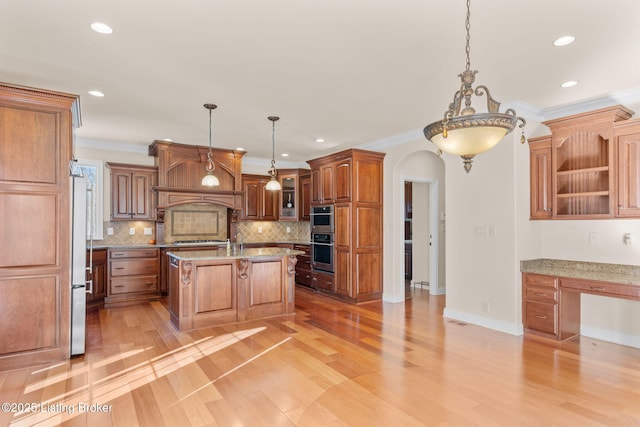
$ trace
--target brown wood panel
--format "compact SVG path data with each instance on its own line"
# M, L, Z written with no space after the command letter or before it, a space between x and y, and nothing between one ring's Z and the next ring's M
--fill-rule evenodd
M157 258L152 259L132 259L112 260L110 264L110 277L140 275L158 275L159 262Z
M527 302L526 311L524 314L525 323L524 328L555 335L558 335L557 306L556 303Z
M640 217L640 123L636 122L631 134L623 135L619 136L617 141L618 159L618 195L617 216L622 217Z
M251 285L249 289L250 293L250 297L249 301L250 307L263 304L280 303L284 303L284 298L282 282L283 278L282 263L281 259L275 261L255 262L251 262Z
M354 258L355 275L357 276L357 297L363 300L373 296L379 297L382 290L382 254L378 251L373 252L356 252Z
M351 275L351 269L352 265L351 260L351 251L338 249L335 252L335 263L336 267L334 275L335 277L335 292L342 295L353 298L354 296Z
M194 309L196 315L207 312L233 309L235 306L235 290L233 276L234 270L231 264L224 264L220 265L209 265L197 266L194 285L195 304Z
M356 209L356 219L355 223L356 229L356 237L355 241L357 250L364 249L381 249L382 245L382 211L381 207L358 206Z
M320 168L321 188L322 199L322 203L330 203L334 201L335 195L335 191L334 174L335 172L334 165L325 165Z
M0 300L2 304L2 310L0 310L0 354L16 353L51 348L59 345L58 333L60 325L61 307L58 298L60 292L58 278L52 274L47 276L20 277L0 279Z
M339 162L335 164L335 202L338 203L351 201L352 182L351 178L352 170L352 161L348 159ZM371 177L375 180L377 178Z
M63 237L60 233L60 196L56 193L46 193L32 192L24 194L4 193L0 188L0 217L4 219L0 223L0 242L5 242L4 248L0 253L0 268L9 267L34 267L59 266L61 261L58 249L63 243L59 240Z
M553 201L552 192L552 160L551 135L545 137L529 139L530 155L530 185L531 189L530 196L530 215L532 219L540 219L551 218L553 213L552 205Z
M363 179L356 179L355 201L359 203L365 203L382 204L382 199L383 171L382 172L383 165L380 160L360 159L355 159L355 169L354 173L359 177L363 177Z
M312 198L312 191L311 174L305 175L300 175L300 221L309 221L310 217L311 209L310 209Z
M51 111L35 111L24 108L0 107L0 166L0 181L24 183L56 184L60 183L60 159L61 149L58 131L61 118L59 112Z
M110 281L110 289L109 291L110 295L127 294L146 292L151 292L156 293L158 290L158 280L157 276L134 276L136 277L112 278Z
M334 238L334 243L336 247L350 248L351 244L351 233L352 229L351 212L351 204L345 205L336 205L334 208L334 223L335 227Z

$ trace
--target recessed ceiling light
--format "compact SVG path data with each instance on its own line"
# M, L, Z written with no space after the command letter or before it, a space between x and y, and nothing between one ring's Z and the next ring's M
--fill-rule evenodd
M103 34L109 34L113 33L113 29L108 25L100 22L95 22L91 24L91 28L96 32Z
M96 90L92 90L88 92L91 95L97 97L103 97L105 96L103 92Z
M560 37L553 42L555 46L565 46L570 44L574 42L575 41L575 37L571 36L567 35L569 36L564 36Z
M563 83L562 82L561 87L566 88L572 87L577 85L579 83L576 81L567 81Z
M287 153L282 153L281 156L283 157L287 157L290 155Z
M236 150L239 151L247 151L242 147L237 147Z
M161 140L164 140L162 141L168 142L172 142L174 141L170 138L165 138Z
M315 141L318 143L322 143L326 141L322 138L317 138Z

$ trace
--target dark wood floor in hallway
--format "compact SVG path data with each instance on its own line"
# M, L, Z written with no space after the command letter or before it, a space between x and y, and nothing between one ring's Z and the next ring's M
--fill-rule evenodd
M88 315L88 354L57 365L0 373L0 401L8 403L0 414L0 425L130 426L437 426L640 426L640 350L582 337L563 343L537 338L517 337L443 318L444 296L430 296L427 290L414 289L410 299L398 304L378 302L352 306L321 296L305 288L296 290L296 315L186 332L177 332L169 323L164 301L128 307L95 310Z

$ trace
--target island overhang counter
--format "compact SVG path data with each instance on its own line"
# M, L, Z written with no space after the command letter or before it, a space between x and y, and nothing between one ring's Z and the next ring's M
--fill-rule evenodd
M210 250L169 252L169 305L170 321L178 330L183 331L286 314L293 314L295 310L294 294L296 257L304 252L283 248L268 247L229 251L225 248Z

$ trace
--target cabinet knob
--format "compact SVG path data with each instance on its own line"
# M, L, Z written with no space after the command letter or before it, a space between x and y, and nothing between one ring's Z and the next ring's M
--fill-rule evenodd
M547 317L548 316L540 315L536 315L536 318L542 319L546 319Z

